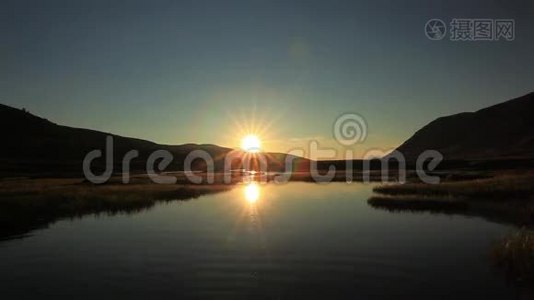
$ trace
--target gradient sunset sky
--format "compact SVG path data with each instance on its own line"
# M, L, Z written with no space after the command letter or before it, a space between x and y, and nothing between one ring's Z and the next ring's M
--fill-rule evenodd
M282 151L301 146L310 139L316 139L324 146L333 145L332 127L336 117L345 112L357 112L368 121L369 137L360 149L396 147L421 127L439 116L478 109L534 91L534 1L249 1L3 1L0 5L0 103L21 108L60 124L95 129L167 144L209 143L238 148L241 136L251 127L260 132L266 151ZM515 41L472 42L431 41L424 34L425 23L431 18L440 18L448 23L453 18L515 19Z

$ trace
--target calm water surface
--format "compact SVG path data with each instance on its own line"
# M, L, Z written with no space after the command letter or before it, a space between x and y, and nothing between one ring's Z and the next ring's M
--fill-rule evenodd
M482 219L424 213L392 213L370 207L366 201L371 194L371 185L336 183L320 185L311 183L291 183L284 185L241 185L230 191L204 196L193 200L162 203L149 210L130 215L88 216L81 219L59 221L45 229L35 231L27 238L0 242L0 287L3 296L81 296L89 298L114 295L140 298L169 296L197 298L251 296L270 298L301 296L373 297L415 295L421 298L436 296L514 298L519 292L491 266L488 256L491 242L511 231L511 227L488 222Z

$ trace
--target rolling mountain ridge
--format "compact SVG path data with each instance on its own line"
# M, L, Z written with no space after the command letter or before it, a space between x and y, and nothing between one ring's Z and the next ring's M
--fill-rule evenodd
M408 160L415 160L419 154L428 149L436 150L442 153L445 160L474 160L534 158L534 92L523 96L473 112L466 112L439 118L433 121L419 130L410 138L396 149L403 153Z
M138 150L140 156L131 161L131 170L139 172L146 170L146 161L150 154L157 150L168 150L173 156L173 161L166 170L171 171L183 170L183 164L186 156L193 150L205 150L214 160L216 170L224 170L224 157L234 149L208 144L163 145L140 139L125 137L103 132L59 125L25 111L0 104L0 131L3 143L0 149L0 162L2 166L0 175L12 176L16 174L73 175L80 175L82 171L82 162L87 153L95 149L106 150L106 136L113 136L114 172L121 172L122 157L130 150ZM275 170L284 165L286 154L276 153L270 153L266 155L270 170ZM105 161L102 157L92 161L95 171L105 169ZM193 168L203 168L202 161L194 161ZM232 166L238 168L240 163L238 159ZM303 158L298 158L302 161L308 161Z
M147 157L156 150L168 150L175 158L166 171L182 171L185 158L192 150L204 150L214 158L216 171L224 170L224 158L228 153L239 150L208 144L163 145L140 139L125 137L103 132L59 125L25 111L0 104L0 132L3 142L0 148L0 176L21 176L29 174L70 176L82 174L82 161L86 154L95 149L105 150L107 136L111 135L113 139L114 171L120 173L123 156L130 150L138 150L140 156L131 161L131 170L135 172L145 172ZM473 112L466 112L438 118L422 128L396 149L406 156L407 162L413 162L424 150L436 150L443 154L445 161L498 160L513 160L534 159L534 92L514 99ZM279 153L265 153L270 171L284 171L284 164L287 154ZM341 171L345 166L345 161L319 161L318 169L327 170L331 164ZM295 161L294 170L308 171L310 160L294 156ZM105 161L102 157L93 162L96 171L105 169ZM362 160L353 160L355 171L362 166ZM193 168L204 169L204 165L195 163ZM381 164L373 164L371 169L379 169ZM232 167L241 167L238 161Z

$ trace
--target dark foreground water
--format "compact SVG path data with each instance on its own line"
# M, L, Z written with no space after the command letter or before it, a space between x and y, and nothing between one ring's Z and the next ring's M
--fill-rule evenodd
M492 298L503 299L518 298L519 291L492 267L488 256L492 242L510 232L513 228L480 219L424 213L392 213L370 207L366 201L371 194L370 185L337 183L320 185L311 183L291 183L284 185L241 185L230 191L201 197L193 200L162 203L149 210L130 215L94 216L57 222L46 229L34 231L28 238L0 242L0 298L7 299L23 296L35 299L45 296L59 296L83 298L133 297L143 299L156 297L191 298L247 297L264 298L294 298L298 296L309 298L394 298L401 296L430 299L438 296L460 298Z

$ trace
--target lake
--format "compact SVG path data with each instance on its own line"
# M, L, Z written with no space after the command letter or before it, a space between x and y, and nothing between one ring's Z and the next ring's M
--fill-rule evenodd
M245 297L272 298L304 296L323 296L376 298L414 295L424 298L433 296L454 297L483 296L487 298L509 299L519 296L521 291L492 266L489 256L491 243L512 231L514 227L489 222L481 218L425 213L395 213L373 208L366 203L371 194L372 185L339 183L323 184L292 182L285 184L242 184L229 191L207 195L188 201L161 202L149 209L134 214L100 215L58 221L46 228L33 231L28 237L0 242L0 285L3 297L73 296L89 298L119 296L139 298L156 297Z

